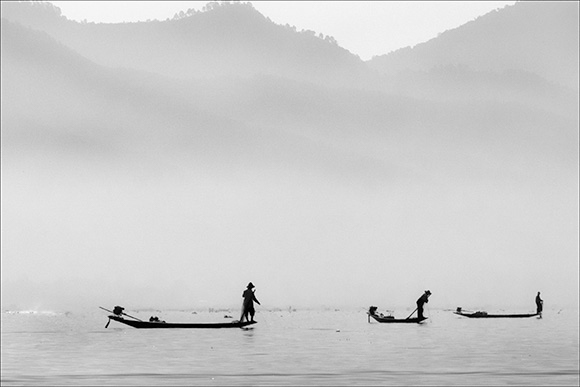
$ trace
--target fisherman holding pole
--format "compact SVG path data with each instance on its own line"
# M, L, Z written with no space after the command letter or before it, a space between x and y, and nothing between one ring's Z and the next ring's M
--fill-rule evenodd
M255 287L251 281L247 286L247 289L243 292L242 296L243 300L242 313L241 312L240 322L243 322L244 318L249 322L248 315L250 316L252 323L254 320L255 311L254 306L254 300L257 304L261 305L255 296L253 289Z
M423 314L423 304L428 303L428 299L431 294L430 290L426 290L422 296L416 301L417 307L418 319L421 320L425 319L424 315Z

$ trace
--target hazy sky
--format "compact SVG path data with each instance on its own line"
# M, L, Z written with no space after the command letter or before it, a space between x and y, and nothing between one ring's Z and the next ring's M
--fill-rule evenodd
M430 40L446 30L455 28L491 11L516 2L512 1L368 1L258 1L252 3L257 10L277 24L290 24L300 29L309 29L321 34L333 36L343 48L347 49L364 60L370 59L375 55L382 55L402 47L411 46ZM50 2L58 7L67 18L79 21L83 20L110 23L172 18L178 11L186 11L191 8L199 10L209 1L55 1Z

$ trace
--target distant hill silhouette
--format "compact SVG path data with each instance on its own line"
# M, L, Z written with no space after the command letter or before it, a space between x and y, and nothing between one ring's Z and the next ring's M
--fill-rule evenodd
M544 2L520 1L515 4L482 16L455 29L446 31L430 41L411 47L402 48L388 54L375 57L367 62L371 67L383 73L395 76L402 71L429 71L438 67L455 66L463 66L475 71L492 71L498 73L515 70L529 72L578 91L579 53L579 2Z
M75 22L64 17L59 9L49 3L35 2L2 2L2 17L48 34L90 60L107 67L122 67L150 72L181 79L213 79L221 77L247 77L267 75L336 86L365 87L390 91L415 88L417 81L433 84L444 69L447 73L456 68L464 75L467 71L502 73L527 72L572 89L578 90L578 2L521 2L489 13L413 48L407 47L365 62L341 47L331 38L309 31L297 32L294 27L277 25L261 14L248 3L213 3L202 12L189 12L171 20L116 24ZM435 81L424 74L434 72ZM425 73L417 76L408 76L413 72Z
M59 41L96 63L110 67L123 67L152 72L181 79L196 79L235 76L273 75L317 82L352 84L362 81L368 71L363 61L338 45L330 38L317 35L312 31L297 32L294 28L275 24L254 9L250 3L215 3L204 12L195 12L185 17L162 21L110 24L102 23L80 23L66 19L57 8L47 3L36 3L2 2L2 17L29 27L46 32Z
M557 88L542 87L543 80L512 81L516 86L505 84L505 79L491 74L471 78L472 72L456 80L457 71L424 80L404 80L405 90L390 92L350 88L329 87L270 75L257 76L250 79L228 77L222 79L182 80L131 69L109 68L92 62L45 33L2 20L3 93L2 126L5 154L14 155L40 148L56 156L73 152L112 160L127 154L175 157L179 154L205 160L206 165L240 163L257 167L271 163L309 169L387 177L430 173L448 168L470 170L466 166L485 169L490 159L507 157L518 165L530 158L524 168L537 171L546 168L575 168L577 111L568 106L576 100ZM458 96L435 99L432 91L422 88L431 82L438 91L446 87ZM460 90L463 84L470 91L483 79L480 90L487 90L487 97ZM468 162L457 160L470 153L477 154L490 152L495 156L477 157ZM516 146L528 156L512 160L511 149ZM553 105L563 102L559 110Z

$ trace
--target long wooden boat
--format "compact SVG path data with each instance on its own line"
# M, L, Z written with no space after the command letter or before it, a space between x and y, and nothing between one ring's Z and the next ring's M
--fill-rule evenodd
M456 308L458 309L452 313L469 318L527 318L535 316L542 316L538 313L518 314L489 314L485 311L467 312L462 311L461 308Z
M209 323L171 323L152 321L141 321L126 319L116 315L108 315L109 319L139 329L158 329L181 328L242 328L257 323L256 321L246 321L242 322L238 321Z
M420 318L416 317L412 318L400 319L394 318L394 316L389 316L377 315L375 312L377 308L371 306L367 312L369 323L371 317L376 321L380 323L420 323L427 319L427 317Z
M203 328L208 329L215 328L242 328L257 323L256 321L244 321L246 322L235 321L216 323L168 323L152 316L149 321L143 321L124 312L124 308L119 306L115 306L113 311L100 307L99 308L111 313L108 317L109 319L105 327L106 329L112 320L139 329L159 329L182 328ZM125 319L123 316L126 316L132 319Z

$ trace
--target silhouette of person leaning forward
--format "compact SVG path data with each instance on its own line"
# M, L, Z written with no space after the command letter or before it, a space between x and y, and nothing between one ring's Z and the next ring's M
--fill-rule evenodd
M417 307L418 319L421 320L425 319L425 318L423 314L423 304L428 303L428 299L431 294L430 290L426 290L422 296L417 300Z
M536 298L535 297L536 308L537 306L536 313L540 316L541 316L543 309L543 301L540 297L540 292L538 292Z
M240 318L240 322L244 322L244 317L247 321L251 321L248 319L248 315L250 316L252 323L254 320L255 311L254 306L254 300L257 304L261 305L255 296L255 295L253 290L254 286L251 281L247 286L247 289L243 292L242 296L243 300L242 313Z

